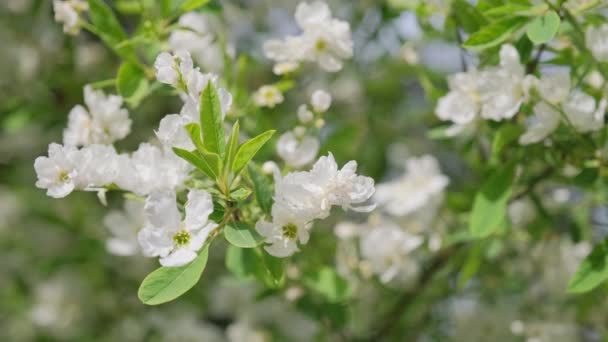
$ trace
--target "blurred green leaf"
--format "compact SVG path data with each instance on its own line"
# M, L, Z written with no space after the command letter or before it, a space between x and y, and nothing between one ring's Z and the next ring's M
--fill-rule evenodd
M545 15L538 17L531 22L527 27L526 33L529 38L532 42L536 44L540 44L548 42L553 39L556 33L558 32L561 20L558 14L554 11L548 11Z
M478 238L487 236L499 230L504 222L508 203L512 190L512 183L514 179L515 169L515 164L513 163L495 171L482 186L476 195L470 217L469 227L471 234Z
M461 26L464 31L468 33L472 33L477 31L483 26L487 24L487 20L481 12L476 8L464 0L455 0L452 4L452 13L457 21L457 25Z
M500 156L506 146L516 141L519 136L523 130L522 126L511 123L503 123L500 127L496 133L492 142L491 163L496 163L500 161Z
M208 257L208 246L201 250L196 258L189 264L179 267L162 267L149 274L143 281L139 289L138 294L139 299L145 304L150 305L157 305L171 301L179 297L193 287L199 280L205 268Z
M118 93L133 107L137 107L146 95L149 87L149 84L142 69L137 65L130 62L123 62L119 68L116 85Z
M206 5L211 0L185 0L180 7L183 12L187 12L195 10L201 7Z
M233 190L230 194L230 198L236 201L243 201L249 197L251 195L252 191L250 189L243 187Z
M518 17L514 17L492 23L482 28L473 34L463 43L463 47L476 50L482 50L501 44L511 37L515 32L525 25L528 20L527 18Z
M111 8L102 0L88 0L89 8L89 13L91 20L97 31L101 39L109 46L120 56L131 62L136 62L136 57L131 46L117 47L121 42L127 39L127 36Z
M308 274L302 279L305 286L323 296L331 303L343 302L349 298L351 294L351 289L347 281L338 275L334 269L324 266Z
M608 238L601 243L594 247L591 253L584 259L576 273L569 282L567 291L570 293L584 293L590 291L608 279Z

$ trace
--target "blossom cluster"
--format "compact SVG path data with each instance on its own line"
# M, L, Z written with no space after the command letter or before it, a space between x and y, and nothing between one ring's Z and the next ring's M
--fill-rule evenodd
M292 70L296 64L305 61L312 62L317 62L322 69L331 72L335 72L341 70L343 66L343 60L351 58L353 54L353 44L351 35L350 26L347 22L333 18L329 7L325 2L317 1L311 3L303 2L297 5L295 19L302 32L299 36L289 36L281 40L269 40L264 45L265 55L276 62L275 73L280 74Z
M404 173L395 179L378 184L373 198L381 212L371 216L367 223L340 222L335 228L335 233L340 240L339 251L337 258L338 268L346 278L354 271L364 276L377 275L382 283L403 282L410 280L419 271L418 262L414 254L427 240L430 250L438 250L437 234L430 229L449 179L440 170L437 160L432 155L424 155L420 157L411 157L406 160ZM350 255L345 249L354 249L350 242L359 237L360 256Z
M578 132L583 133L600 130L604 124L604 116L608 103L605 96L599 102L579 88L572 89L569 71L561 69L546 72L539 78L531 74L525 74L525 67L521 64L519 54L513 45L507 44L500 48L500 65L480 70L474 69L452 75L448 80L450 91L439 100L435 111L438 118L445 121L451 121L454 125L448 129L448 134L453 135L472 127L481 119L499 121L512 119L521 109L523 103L534 102L533 115L527 119L527 130L518 141L523 145L532 144L542 141L556 129L562 120ZM588 35L595 36L595 32Z
M285 257L291 255L298 250L297 244L307 244L309 237L309 232L313 220L326 218L329 214L332 206L340 206L344 209L366 212L373 210L374 205L364 205L374 193L374 182L372 178L361 176L356 174L357 165L355 161L350 161L340 170L331 152L328 156L321 157L314 165L311 171L292 172L284 176L275 173L275 184L274 203L272 207L272 221L260 220L256 225L256 230L265 238L265 242L269 244L265 248L269 253L278 257Z

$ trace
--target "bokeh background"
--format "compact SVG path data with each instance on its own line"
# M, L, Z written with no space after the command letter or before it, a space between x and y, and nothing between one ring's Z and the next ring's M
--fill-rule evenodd
M93 193L78 192L57 201L35 187L34 158L45 154L49 142L60 142L70 108L81 102L83 85L114 77L120 61L95 37L84 31L76 37L66 36L53 18L51 0L3 0L0 4L0 232L0 341L264 341L357 340L377 326L403 289L383 286L373 279L358 288L356 300L344 306L325 308L292 300L289 293L261 293L255 282L236 281L224 268L224 245L214 247L203 281L179 300L159 307L146 307L137 298L138 283L156 266L156 259L114 256L105 249L110 232L104 224L104 214L122 205L119 194L109 194L110 209L103 207ZM283 105L257 115L245 125L261 130L274 128L281 132L296 124L295 108L317 87L329 88L335 100L322 133L322 151L332 151L340 163L357 159L361 172L380 182L401 172L405 158L428 153L435 155L452 182L445 200L452 210L447 224L436 229L444 238L450 230L460 228L458 214L467 212L480 178L473 170L476 160L466 142L433 139L428 133L438 124L433 114L433 102L445 87L445 75L460 70L462 63L475 63L475 56L463 55L445 17L449 7L448 1L427 1L427 12L415 14L415 0L357 1L328 1L335 15L351 22L356 54L336 76L312 69L305 71ZM471 280L442 274L420 294L396 330L394 340L454 341L606 341L608 307L604 288L577 298L564 294L568 279L589 250L589 245L571 242L568 225L578 224L565 219L551 224L552 233L539 238L516 232L494 246L464 254L458 264L477 270ZM247 83L251 92L272 80L271 63L263 58L261 47L265 40L298 31L292 16L297 1L240 1L218 1L208 13L238 54L249 55ZM138 109L130 111L134 131L118 148L132 151L140 142L151 139L162 115L179 111L179 101L161 93L146 99ZM594 222L599 235L606 233L608 209L583 207L575 189L559 188L561 196L555 201L550 188L546 198L565 214L578 211L581 222ZM332 228L344 217L338 216L321 224L310 245L318 247L296 256L309 263L333 263L337 247ZM135 27L136 16L125 10L119 16L126 29ZM525 203L512 208L514 220L528 218ZM263 157L271 158L274 152L269 150ZM361 216L348 219L363 221Z

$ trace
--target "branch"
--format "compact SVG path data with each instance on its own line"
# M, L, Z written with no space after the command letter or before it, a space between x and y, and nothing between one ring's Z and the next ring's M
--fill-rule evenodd
M433 278L448 262L451 258L463 245L454 245L442 251L434 256L426 269L421 275L414 287L404 292L397 302L393 309L388 312L384 320L385 324L378 329L372 336L367 339L370 341L377 341L384 337L390 335L396 326L403 314L416 298L418 293L422 292Z

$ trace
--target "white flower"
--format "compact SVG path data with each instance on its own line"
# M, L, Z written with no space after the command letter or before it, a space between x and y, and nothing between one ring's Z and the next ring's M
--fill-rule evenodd
M448 178L441 173L437 160L432 155L425 155L417 158L411 158L406 161L406 172L397 180L380 184L377 187L374 199L386 212L394 216L404 216L419 210L428 205L435 199L441 196L443 191L449 182Z
M339 71L343 65L342 60L351 58L353 53L353 43L351 35L350 26L347 22L332 18L330 9L326 3L320 1L316 1L311 3L303 2L297 6L295 15L296 21L303 32L298 36L290 36L282 40L269 40L264 45L264 51L267 57L277 62L316 61L324 70L332 72Z
M316 156L319 150L320 144L319 140L317 138L310 136L305 136L299 140L292 132L285 132L279 139L277 146L277 152L279 155L290 167L299 168L312 162Z
M273 73L276 75L282 75L290 73L294 71L299 67L299 63L295 62L287 61L283 62L280 62L276 63L273 67Z
M410 234L402 230L396 225L389 223L384 223L367 232L362 238L360 242L361 253L363 258L370 264L373 273L379 275L381 282L387 283L400 276L400 278L406 278L419 270L417 265L408 255L422 245L425 240L420 236Z
M519 55L516 49L510 44L506 44L501 47L500 52L500 67L488 70L482 74L479 86L481 104L481 117L485 119L490 119L495 121L499 121L512 118L519 110L522 103L527 96L527 89L525 81L524 83L525 73L524 68L520 61Z
M84 101L88 110L82 106L77 105L69 112L68 125L63 134L64 145L73 146L86 146L92 144L110 144L118 140L125 138L130 132L132 122L126 109L122 108L123 100L121 96L113 95L107 95L101 90L95 91L90 85L84 86Z
M473 121L477 115L480 109L480 95L478 91L478 81L479 75L477 71L472 70L465 73L458 73L448 77L448 83L450 90L445 96L439 99L435 112L438 118L445 121L450 121L460 125L464 125Z
M65 34L75 35L79 33L80 29L80 13L88 9L87 3L79 0L68 0L64 1L58 0L53 0L53 9L55 13L54 20L64 24L63 29Z
M265 239L265 243L270 244L264 247L267 252L272 255L278 257L285 257L290 256L298 250L297 243L304 244L308 243L310 223L304 217L284 206L280 204L275 204L272 208L272 222L268 222L264 220L257 221L256 229Z
M451 121L460 126L468 124L474 121L476 117L498 121L511 118L518 112L521 105L528 97L528 90L531 85L529 78L525 78L524 66L520 63L518 51L512 45L506 44L501 47L500 54L500 66L481 71L473 70L456 74L448 78L450 92L440 99L436 108L436 114L440 120Z
M587 48L592 52L593 57L599 61L608 61L608 24L603 24L597 27L593 26L589 26L586 32L586 44Z
M537 103L534 108L534 116L527 119L527 131L519 137L519 143L523 145L533 144L543 140L559 126L560 118L559 113L549 105L543 102Z
M104 216L104 224L113 235L106 242L106 249L112 254L122 256L131 256L137 254L139 250L137 238L137 233L144 225L144 207L142 203L132 200L126 200L124 204L124 210L113 210Z
M185 217L183 221L177 205L175 192L171 191L154 192L146 199L145 208L145 214L148 224L138 233L138 239L144 255L151 257L159 256L161 265L168 267L176 267L184 265L195 259L198 251L202 248L210 232L218 226L215 222L208 220L208 216L213 212L213 202L210 194L204 191L192 190L188 193L187 202L185 206Z
M211 25L208 17L201 13L193 12L189 12L184 14L179 18L178 23L179 28L173 31L169 38L169 45L173 51L188 51L197 63L207 70L218 71L223 68L223 53L220 45L215 42L215 37L211 29Z
M276 104L282 103L284 99L283 95L279 89L275 86L271 85L264 85L259 88L254 94L254 101L257 106L274 108Z
M322 113L328 110L331 105L332 99L331 95L327 92L323 90L315 90L311 96L311 104L314 110L319 113Z
M563 109L568 119L579 132L583 133L600 130L604 125L604 117L606 109L606 99L602 99L597 107L595 99L591 96L577 89L570 94L570 95L563 105Z
M118 156L113 146L107 145L94 144L82 148L77 155L78 156L76 168L78 172L78 182L79 188L87 190L98 190L97 188L113 183L117 178L119 173Z
M190 54L186 51L181 50L172 54L165 52L159 54L156 58L154 64L157 80L162 83L168 84L176 88L186 88L186 83L191 74L194 70L193 63Z
M317 218L326 218L332 206L336 205L340 206L345 210L349 209L366 212L373 210L374 205L362 206L364 202L368 201L374 192L374 180L369 177L356 175L357 162L353 161L349 162L340 170L333 156L330 152L329 155L321 157L314 165L310 172L292 172L283 177L275 177L275 202L284 204L299 215L312 219Z
M174 114L168 114L160 122L158 130L155 131L156 136L164 147L169 150L173 147L176 147L188 150L193 150L195 147L188 133L185 128L186 125L193 122L190 118L182 115Z
M300 122L304 124L311 122L314 118L314 114L309 110L305 104L303 104L298 107L297 116Z
M568 96L570 92L571 82L569 72L565 70L561 70L548 75L543 75L536 85L536 87L541 97L545 100L553 104L562 103Z
M78 152L76 148L52 143L48 149L48 157L38 157L35 161L34 166L38 179L36 183L37 188L47 189L47 195L56 198L61 198L66 196L72 192L76 187L78 183L78 173L77 169L78 157Z
M157 147L148 143L144 143L139 146L138 150L133 153L130 159L130 165L124 165L123 172L123 177L127 177L128 181L124 186L125 189L132 191L139 195L145 195L156 191L165 190L173 190L181 187L188 176L191 166L186 162L178 157L170 151L164 151ZM129 177L129 169L135 177Z

